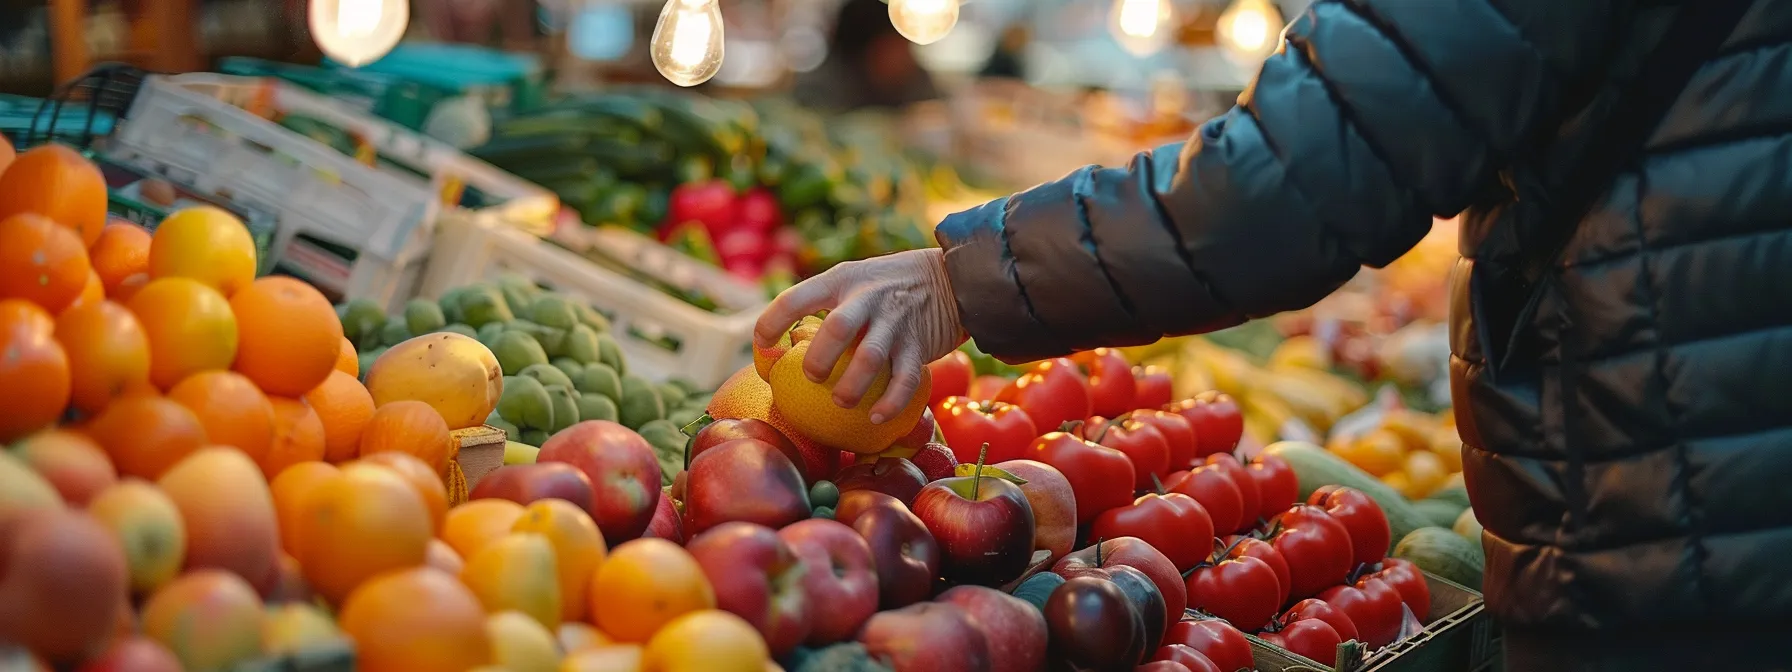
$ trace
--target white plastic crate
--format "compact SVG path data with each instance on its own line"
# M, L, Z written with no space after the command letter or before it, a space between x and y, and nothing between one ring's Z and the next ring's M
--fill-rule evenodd
M722 307L716 312L704 310L554 243L479 217L445 217L442 221L420 295L434 299L451 288L512 273L528 277L543 286L590 304L611 319L613 332L632 372L654 381L680 376L704 387L714 387L752 360L751 341L755 322L767 304L762 290L637 233L619 228L588 229L577 225L557 237L570 247L594 246L630 267L674 286L700 290Z

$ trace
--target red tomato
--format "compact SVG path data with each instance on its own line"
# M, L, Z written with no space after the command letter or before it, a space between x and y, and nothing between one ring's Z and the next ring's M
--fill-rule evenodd
M1205 511L1194 499L1178 493L1160 494L1151 493L1140 496L1130 505L1108 509L1097 516L1090 529L1089 539L1116 539L1124 537L1137 537L1154 547L1174 564L1178 572L1184 572L1201 563L1212 551L1214 537L1212 524Z
M1284 627L1279 631L1259 633L1259 637L1272 644L1316 662L1331 666L1336 660L1337 648L1343 641L1339 634L1325 621L1311 619L1293 622Z
M1204 564L1195 568L1185 579L1189 607L1203 610L1224 619L1240 629L1254 631L1259 629L1275 615L1280 605L1278 600L1280 589L1273 569L1260 559L1248 557L1224 558L1213 564Z
M1014 459L1021 459L1030 444L1040 434L1024 410L1003 402L979 402L966 397L948 397L940 403L935 414L940 431L947 445L961 463L975 463L983 443L990 443L986 464L993 464Z
M1358 640L1360 636L1354 624L1346 614L1326 602L1316 598L1309 598L1300 601L1284 613L1280 620L1284 623L1292 623L1302 620L1322 620L1333 628L1343 641Z
M1087 384L1074 362L1068 359L1060 358L1041 363L1002 389L995 400L1014 404L1026 410L1038 429L1043 432L1057 431L1067 422L1084 419L1090 416L1091 402Z
M1133 487L1135 491L1154 491L1162 480L1169 476L1169 448L1162 434L1152 426L1129 419L1119 422L1113 422L1101 416L1091 416L1079 428L1079 435L1086 439L1115 449L1127 455L1133 466L1135 478Z
M1193 426L1200 443L1199 452L1201 456L1233 451L1243 434L1243 418L1237 403L1228 395L1215 391L1207 391L1193 398L1174 403L1164 409L1182 414Z
M1402 600L1419 622L1423 623L1429 617L1430 601L1429 586L1421 570L1415 565L1407 560L1396 558L1387 558L1382 563L1383 569L1373 575L1391 585L1400 595Z
M1179 664L1182 668L1191 672L1222 672L1220 668L1206 656L1188 645L1180 644L1164 644L1154 653L1150 663L1135 670L1134 672L1144 672L1148 666L1161 663Z
M1135 381L1131 367L1119 351L1109 348L1097 348L1070 357L1085 370L1091 405L1090 415L1115 417L1135 409Z
M966 353L956 350L927 365L931 375L932 383L929 406L934 406L949 397L966 395L969 391L972 380L975 374L972 362Z
M1269 565L1276 574L1279 585L1279 594L1278 605L1287 603L1291 589L1291 578L1287 563L1280 553L1270 543L1256 537L1239 535L1230 535L1222 540L1228 557L1255 557Z
M1132 372L1134 383L1134 406L1135 410L1150 409L1160 409L1173 402L1173 379L1167 369L1157 366L1133 367Z
M1393 643L1398 636L1404 614L1400 594L1385 582L1373 576L1363 576L1353 585L1334 586L1319 594L1319 599L1328 603L1348 616L1357 629L1360 637L1373 651Z
M1195 672L1186 665L1179 662L1171 661L1150 661L1142 664L1134 668L1132 672ZM1210 670L1213 672L1219 672L1217 668L1200 668L1203 670Z
M1299 486L1298 479L1289 463L1278 455L1261 455L1249 461L1246 471L1256 485L1260 500L1259 516L1266 520L1287 509L1298 501Z
M1125 506L1132 501L1133 467L1125 454L1111 448L1088 442L1064 432L1051 432L1033 441L1024 457L1056 467L1069 480L1076 503L1078 521L1092 521L1107 509Z
M965 396L980 401L993 401L1003 389L1007 387L1011 381L1001 376L991 375L985 375L974 378Z
M1208 513L1217 534L1229 534L1242 528L1243 512L1242 498L1234 482L1217 468L1210 465L1204 465L1195 469L1175 472L1165 483L1165 490L1187 495L1199 502Z
M1384 512L1374 500L1358 490L1334 485L1326 485L1313 492L1308 499L1308 504L1322 508L1345 527L1351 538L1353 555L1352 568L1358 565L1380 563L1385 556L1391 544L1391 530Z
M1181 644L1192 648L1220 667L1225 672L1254 669L1255 665L1250 643L1243 633L1225 621L1216 619L1185 619L1172 626L1164 640L1165 645Z
M1129 418L1153 426L1164 436L1170 452L1169 466L1172 471L1188 469L1196 466L1199 461L1196 457L1197 440L1191 425L1180 414L1159 410L1139 410L1131 413Z
M1239 529L1255 528L1262 519L1258 517L1261 511L1261 499L1255 481L1241 463L1229 453L1218 453L1206 456L1206 464L1210 465L1233 482L1241 497L1242 514Z
M1291 587L1290 596L1296 598L1310 597L1344 582L1353 567L1350 535L1346 528L1322 509L1308 505L1297 505L1278 515L1271 525L1276 534L1269 541L1289 565Z

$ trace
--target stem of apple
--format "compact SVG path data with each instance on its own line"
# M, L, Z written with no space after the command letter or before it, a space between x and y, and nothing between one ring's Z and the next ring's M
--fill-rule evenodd
M973 501L977 500L980 487L981 476L981 472L985 462L989 446L989 442L984 442L980 448L979 455L973 474L972 497Z
M1097 538L1095 546L1095 558L1097 567L1102 567L1102 558L1103 546L1105 542L1105 538Z
M1162 481L1156 473L1152 473L1151 476L1155 494L1162 496L1167 494Z

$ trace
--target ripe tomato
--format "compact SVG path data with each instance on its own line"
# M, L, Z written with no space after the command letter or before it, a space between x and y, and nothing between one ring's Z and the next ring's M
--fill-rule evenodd
M1191 425L1180 414L1159 410L1138 410L1129 414L1132 419L1152 426L1158 430L1164 437L1170 453L1169 467L1171 471L1184 470L1196 466L1199 461L1196 457L1197 440Z
M1226 672L1256 669L1250 643L1243 633L1223 620L1213 619L1185 619L1172 626L1164 641L1166 645L1185 645L1199 652Z
M1000 391L995 400L1017 405L1025 410L1041 432L1057 431L1067 422L1084 419L1091 415L1091 402L1087 384L1075 363L1068 359L1060 358L1041 363Z
M1313 596L1329 588L1343 583L1353 567L1351 540L1346 528L1322 509L1308 505L1297 505L1278 515L1271 525L1274 535L1270 540L1271 545L1282 555L1290 570L1291 597L1302 598Z
M1132 672L1195 672L1186 665L1180 662L1170 661L1148 661L1134 668ZM1210 670L1214 672L1219 672L1218 668L1210 667L1204 667L1200 670Z
M1340 635L1325 621L1314 619L1307 619L1288 624L1278 631L1268 631L1259 633L1259 637L1272 644L1309 659L1330 666L1336 661L1337 647L1343 641Z
M1185 579L1189 606L1213 614L1244 630L1255 631L1264 626L1277 612L1280 589L1273 569L1257 557L1220 558L1216 563L1197 566Z
M1108 509L1127 505L1132 499L1133 470L1131 462L1125 454L1111 448L1088 442L1064 432L1051 432L1033 441L1024 457L1050 465L1062 472L1070 483L1076 503L1078 521L1091 521Z
M1178 493L1160 494L1153 493L1140 496L1130 505L1109 509L1101 513L1092 524L1089 535L1093 539L1118 539L1124 537L1136 537L1156 548L1175 565L1177 572L1184 572L1201 563L1212 551L1214 537L1212 524L1205 511L1194 499Z
M986 463L993 464L1023 457L1030 443L1040 434L1027 413L1018 407L1000 402L979 402L963 396L953 396L940 401L935 416L941 433L960 463L975 462L983 443L990 443Z
M1209 465L1204 465L1195 469L1175 472L1164 484L1166 491L1185 494L1199 502L1208 513L1217 534L1229 534L1242 528L1243 512L1242 496L1234 482L1216 467Z
M1152 665L1160 663L1168 664L1173 663L1190 672L1222 672L1220 668L1210 659L1192 647L1182 644L1166 644L1159 647L1147 664L1138 668L1133 672L1162 672L1147 669Z
M1129 419L1115 422L1101 416L1091 416L1079 427L1080 437L1118 450L1127 455L1133 466L1135 477L1133 487L1135 491L1153 491L1161 481L1169 476L1169 448L1162 434L1150 425Z
M1207 456L1205 464L1209 465L1231 480L1240 493L1242 512L1239 529L1254 528L1263 519L1258 517L1262 509L1260 495L1255 481L1241 463L1230 453L1218 453Z
M1001 376L991 375L984 375L974 378L965 396L980 401L993 401L1003 389L1007 387L1012 381Z
M1334 485L1326 485L1313 492L1308 499L1308 504L1320 507L1343 525L1350 535L1353 556L1352 569L1357 565L1380 563L1385 556L1391 543L1391 530L1384 512L1374 500L1358 490Z
M1130 365L1118 351L1110 348L1098 348L1074 355L1070 358L1081 366L1086 375L1091 405L1090 415L1114 417L1135 409L1135 379Z
M1173 401L1173 379L1168 370L1158 366L1140 366L1132 369L1135 390L1133 406L1136 410L1161 409Z
M1199 440L1199 454L1203 456L1233 451L1243 434L1243 418L1237 403L1228 395L1215 391L1202 393L1191 399L1174 403L1164 409L1182 414L1193 426Z
M968 354L956 350L927 365L932 379L932 383L929 406L934 406L949 397L967 395L974 375L974 368Z
M1287 509L1298 501L1299 483L1291 465L1279 455L1258 455L1246 465L1246 471L1256 485L1260 500L1259 516L1266 520Z
M1334 586L1319 594L1319 599L1330 604L1347 616L1357 628L1360 637L1373 651L1393 643L1398 636L1403 619L1401 595L1384 581L1373 576L1362 576L1352 585L1342 585Z
M1279 593L1278 605L1287 603L1291 589L1291 580L1287 562L1275 548L1264 540L1252 536L1232 535L1222 539L1228 557L1255 557L1269 565L1276 574L1280 588Z
M1346 614L1326 602L1316 598L1309 598L1300 601L1285 612L1280 619L1285 624L1297 622L1301 620L1322 620L1333 628L1343 641L1358 640L1360 636L1354 624Z
M1429 616L1430 602L1429 586L1420 569L1409 561L1397 558L1387 558L1382 563L1382 570L1373 575L1387 583L1399 593L1403 602L1412 612L1415 618L1422 623Z

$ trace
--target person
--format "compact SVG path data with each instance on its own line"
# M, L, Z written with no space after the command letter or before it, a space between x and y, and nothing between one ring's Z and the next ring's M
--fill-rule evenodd
M1435 217L1462 213L1460 253L1451 281L1452 388L1469 493L1484 530L1486 606L1503 629L1509 670L1792 669L1782 639L1792 626L1792 289L1792 3L1782 1L1506 0L1318 0L1295 19L1236 107L1202 126L1189 142L1140 153L1124 168L1091 168L944 219L935 230L940 247L840 265L782 293L760 319L755 338L766 343L801 315L829 310L804 366L816 381L863 334L833 393L838 404L857 404L881 369L893 374L872 415L887 419L917 387L922 366L972 336L982 351L1015 363L1215 329L1311 305L1366 267L1385 266L1421 239ZM1636 139L1601 148L1615 130L1632 126Z
M795 94L798 101L808 107L839 111L900 108L914 103L937 98L939 94L931 76L915 57L910 42L893 27L888 16L888 5L880 0L847 0L837 15L827 57L822 66L799 80Z

